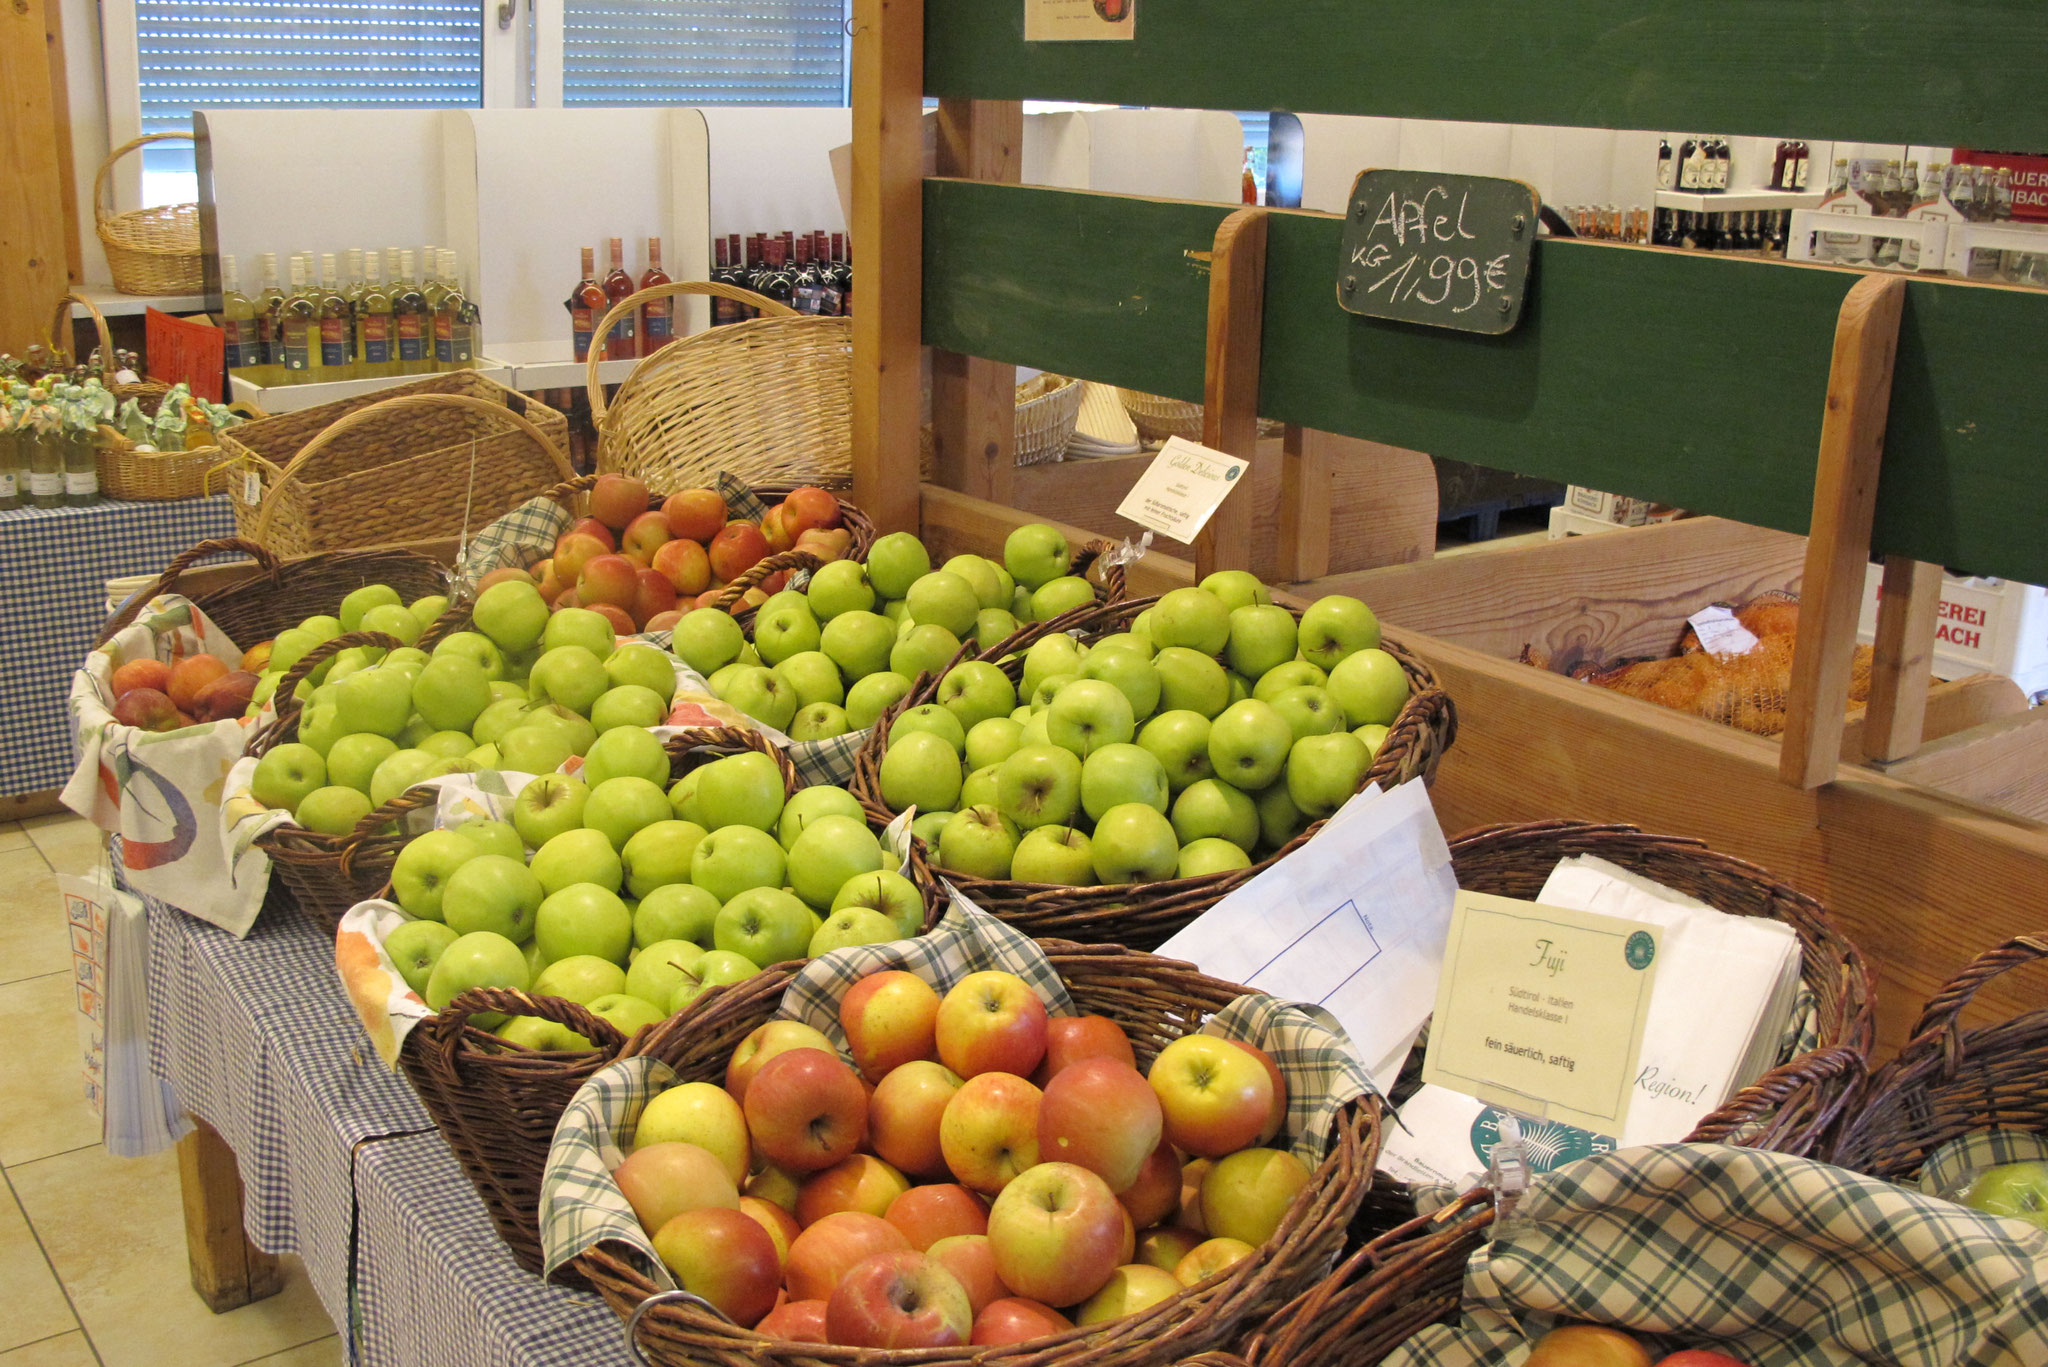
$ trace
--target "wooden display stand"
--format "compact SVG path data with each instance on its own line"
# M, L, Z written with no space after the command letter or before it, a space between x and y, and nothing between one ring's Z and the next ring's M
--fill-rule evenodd
M1010 466L1010 383L1019 364L1205 403L1207 444L1255 458L1258 413L1293 424L1272 515L1298 596L1363 591L1391 622L1429 633L1450 580L1566 618L1588 589L1576 579L1510 577L1502 559L1334 574L1333 489L1362 462L1320 432L1653 499L1806 538L1797 558L1803 620L1785 736L1767 741L1534 670L1449 635L1403 633L1459 700L1462 727L1435 791L1447 826L1570 815L1690 834L1762 864L1825 901L1880 968L1880 1043L1902 1043L1914 1008L1985 944L2039 927L2031 893L2048 875L2048 826L1926 786L2024 787L2036 730L2013 716L1922 742L1972 714L1948 689L1930 710L1927 680L1940 566L2048 583L2048 512L2038 434L2048 429L2048 298L2024 290L1543 238L1520 327L1499 338L1352 317L1333 298L1341 221L1336 216L1021 187L1017 181L1018 100L1028 98L1644 128L1683 127L1913 142L1948 136L2003 146L2048 145L2048 106L2014 98L2041 46L2023 1L1797 23L1773 7L1735 5L1702 22L1697 7L1655 2L1615 29L1605 9L1507 11L1472 0L1410 10L1311 0L1284 7L1151 6L1131 43L1024 43L1016 4L976 0L856 0L854 239L864 278L855 334L855 495L886 528L920 528L937 550L994 552L1035 507L1099 519L1102 476ZM1621 602L1639 573L1675 594L1683 562L1629 563L1663 545L1716 561L1699 586L1791 564L1721 523L1554 557L1605 569ZM1258 498L1229 500L1187 556L1149 555L1132 568L1134 591L1157 591L1222 566L1258 568ZM1865 565L1875 551L1886 565L1871 704L1852 734L1844 708ZM918 484L919 346L933 346L940 486ZM940 97L940 177L923 179L918 119L925 95ZM1739 56L1743 71L1703 83L1693 56L1705 40ZM1936 89L1912 76L1934 55L1959 78ZM2020 1010L2017 997L1988 990L1986 1013ZM1849 740L1869 763L1844 764Z

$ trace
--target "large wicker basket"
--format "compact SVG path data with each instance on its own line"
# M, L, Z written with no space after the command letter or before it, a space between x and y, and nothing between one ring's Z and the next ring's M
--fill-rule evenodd
M1083 1327L1006 1349L972 1348L884 1351L782 1341L755 1334L681 1301L664 1301L633 1317L657 1289L635 1265L600 1245L578 1257L573 1264L635 1328L636 1348L658 1367L749 1363L769 1367L964 1367L968 1364L1083 1364L1087 1367L1158 1367L1219 1346L1322 1278L1341 1248L1346 1228L1369 1188L1380 1139L1381 1103L1368 1096L1340 1113L1330 1151L1259 1257L1248 1257L1221 1276L1123 1320ZM1141 1071L1166 1044L1198 1029L1206 1018L1249 989L1203 975L1191 965L1113 946L1085 946L1057 940L1041 944L1081 1011L1109 1016L1130 1034ZM732 1049L754 1028L774 1018L793 975L786 970L766 972L711 997L639 1037L626 1052L662 1059L685 1081L722 1078Z
M1080 380L1047 374L1018 385L1014 435L1014 464L1021 466L1060 461L1076 430L1085 388Z
M227 482L239 527L248 536L291 554L451 537L483 527L536 493L576 476L566 457L567 423L563 415L471 371L457 371L376 393L249 423L221 433L222 450L233 461Z
M1324 824L1319 820L1277 851L1248 868L1140 885L1075 887L1034 884L1012 880L986 880L950 872L946 873L978 906L1031 935L1154 948L1276 860L1301 847ZM1361 785L1375 782L1385 789L1414 778L1432 779L1439 760L1456 738L1456 708L1426 663L1389 638L1380 643L1400 664L1410 681L1411 695L1382 742ZM1050 631L1077 631L1086 642L1120 631L1159 600L1148 598L1086 608L1025 629L983 656L996 661L1013 682L1021 678L1024 650ZM879 821L893 816L882 797L879 772L891 724L902 711L934 700L939 681L928 676L882 717L856 758L851 789Z
M199 204L185 203L115 213L109 186L110 171L121 157L148 144L168 140L192 141L190 133L160 133L141 136L113 150L100 166L94 181L94 212L96 231L102 243L115 289L133 295L194 295L204 291Z
M851 480L851 321L847 318L808 316L752 292L718 284L681 281L634 293L609 309L592 336L604 339L617 317L654 299L690 294L741 300L761 316L676 339L639 363L607 404L598 372L603 350L594 344L589 357L588 386L592 418L599 433L598 469L632 474L656 488L680 489L705 484L719 470L753 485L813 483L844 488Z

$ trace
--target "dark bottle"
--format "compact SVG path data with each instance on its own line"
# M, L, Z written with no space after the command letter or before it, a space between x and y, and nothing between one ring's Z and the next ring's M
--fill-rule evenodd
M777 238L763 243L764 257L761 271L756 275L753 286L754 291L778 303L793 307L795 285L793 276L787 267L787 247L781 239Z
M791 269L794 290L793 305L799 313L816 317L822 313L822 284L819 271L812 259L812 240L808 235L795 240L795 254Z
M839 312L845 316L852 316L854 311L854 268L851 259L851 238L842 234L833 234L834 277L840 292Z
M1700 185L1700 172L1699 145L1690 137L1681 143L1677 156L1677 189L1686 192L1698 192Z
M1676 167L1672 148L1668 140L1660 139L1658 147L1658 159L1656 173L1656 188L1666 190L1676 188Z
M710 283L729 286L734 284L734 275L727 240L723 235L714 239L714 263L710 276ZM713 326L721 326L739 321L737 302L714 294L711 300L711 321Z

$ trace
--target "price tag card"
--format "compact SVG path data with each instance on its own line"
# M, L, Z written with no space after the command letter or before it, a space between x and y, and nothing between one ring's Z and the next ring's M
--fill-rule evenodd
M1134 13L1136 0L1025 0L1025 41L1107 41L1130 40L1134 37L1135 24Z
M1653 987L1661 931L1647 923L1472 892L1460 892L1455 904L1422 1078L1526 1116L1553 1119L1607 1135L1623 1132Z
M1756 648L1759 640L1743 626L1732 611L1725 606L1713 605L1696 613L1688 619L1699 638L1703 650L1718 657L1743 655Z
M1171 437L1117 509L1118 515L1185 544L1192 544L1223 499L1247 481L1249 462L1179 437Z
M1354 314L1492 335L1514 330L1522 311L1538 224L1539 196L1528 183L1503 178L1403 170L1368 170L1355 181L1344 227L1336 290L1341 307Z

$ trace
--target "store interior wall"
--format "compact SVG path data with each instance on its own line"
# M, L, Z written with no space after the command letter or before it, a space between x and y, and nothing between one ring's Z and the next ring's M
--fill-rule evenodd
M80 271L77 283L109 281L110 271L93 225L93 185L95 175L110 150L99 17L96 0L50 0L57 5L63 43L65 77L70 131ZM131 202L119 207L135 207Z

